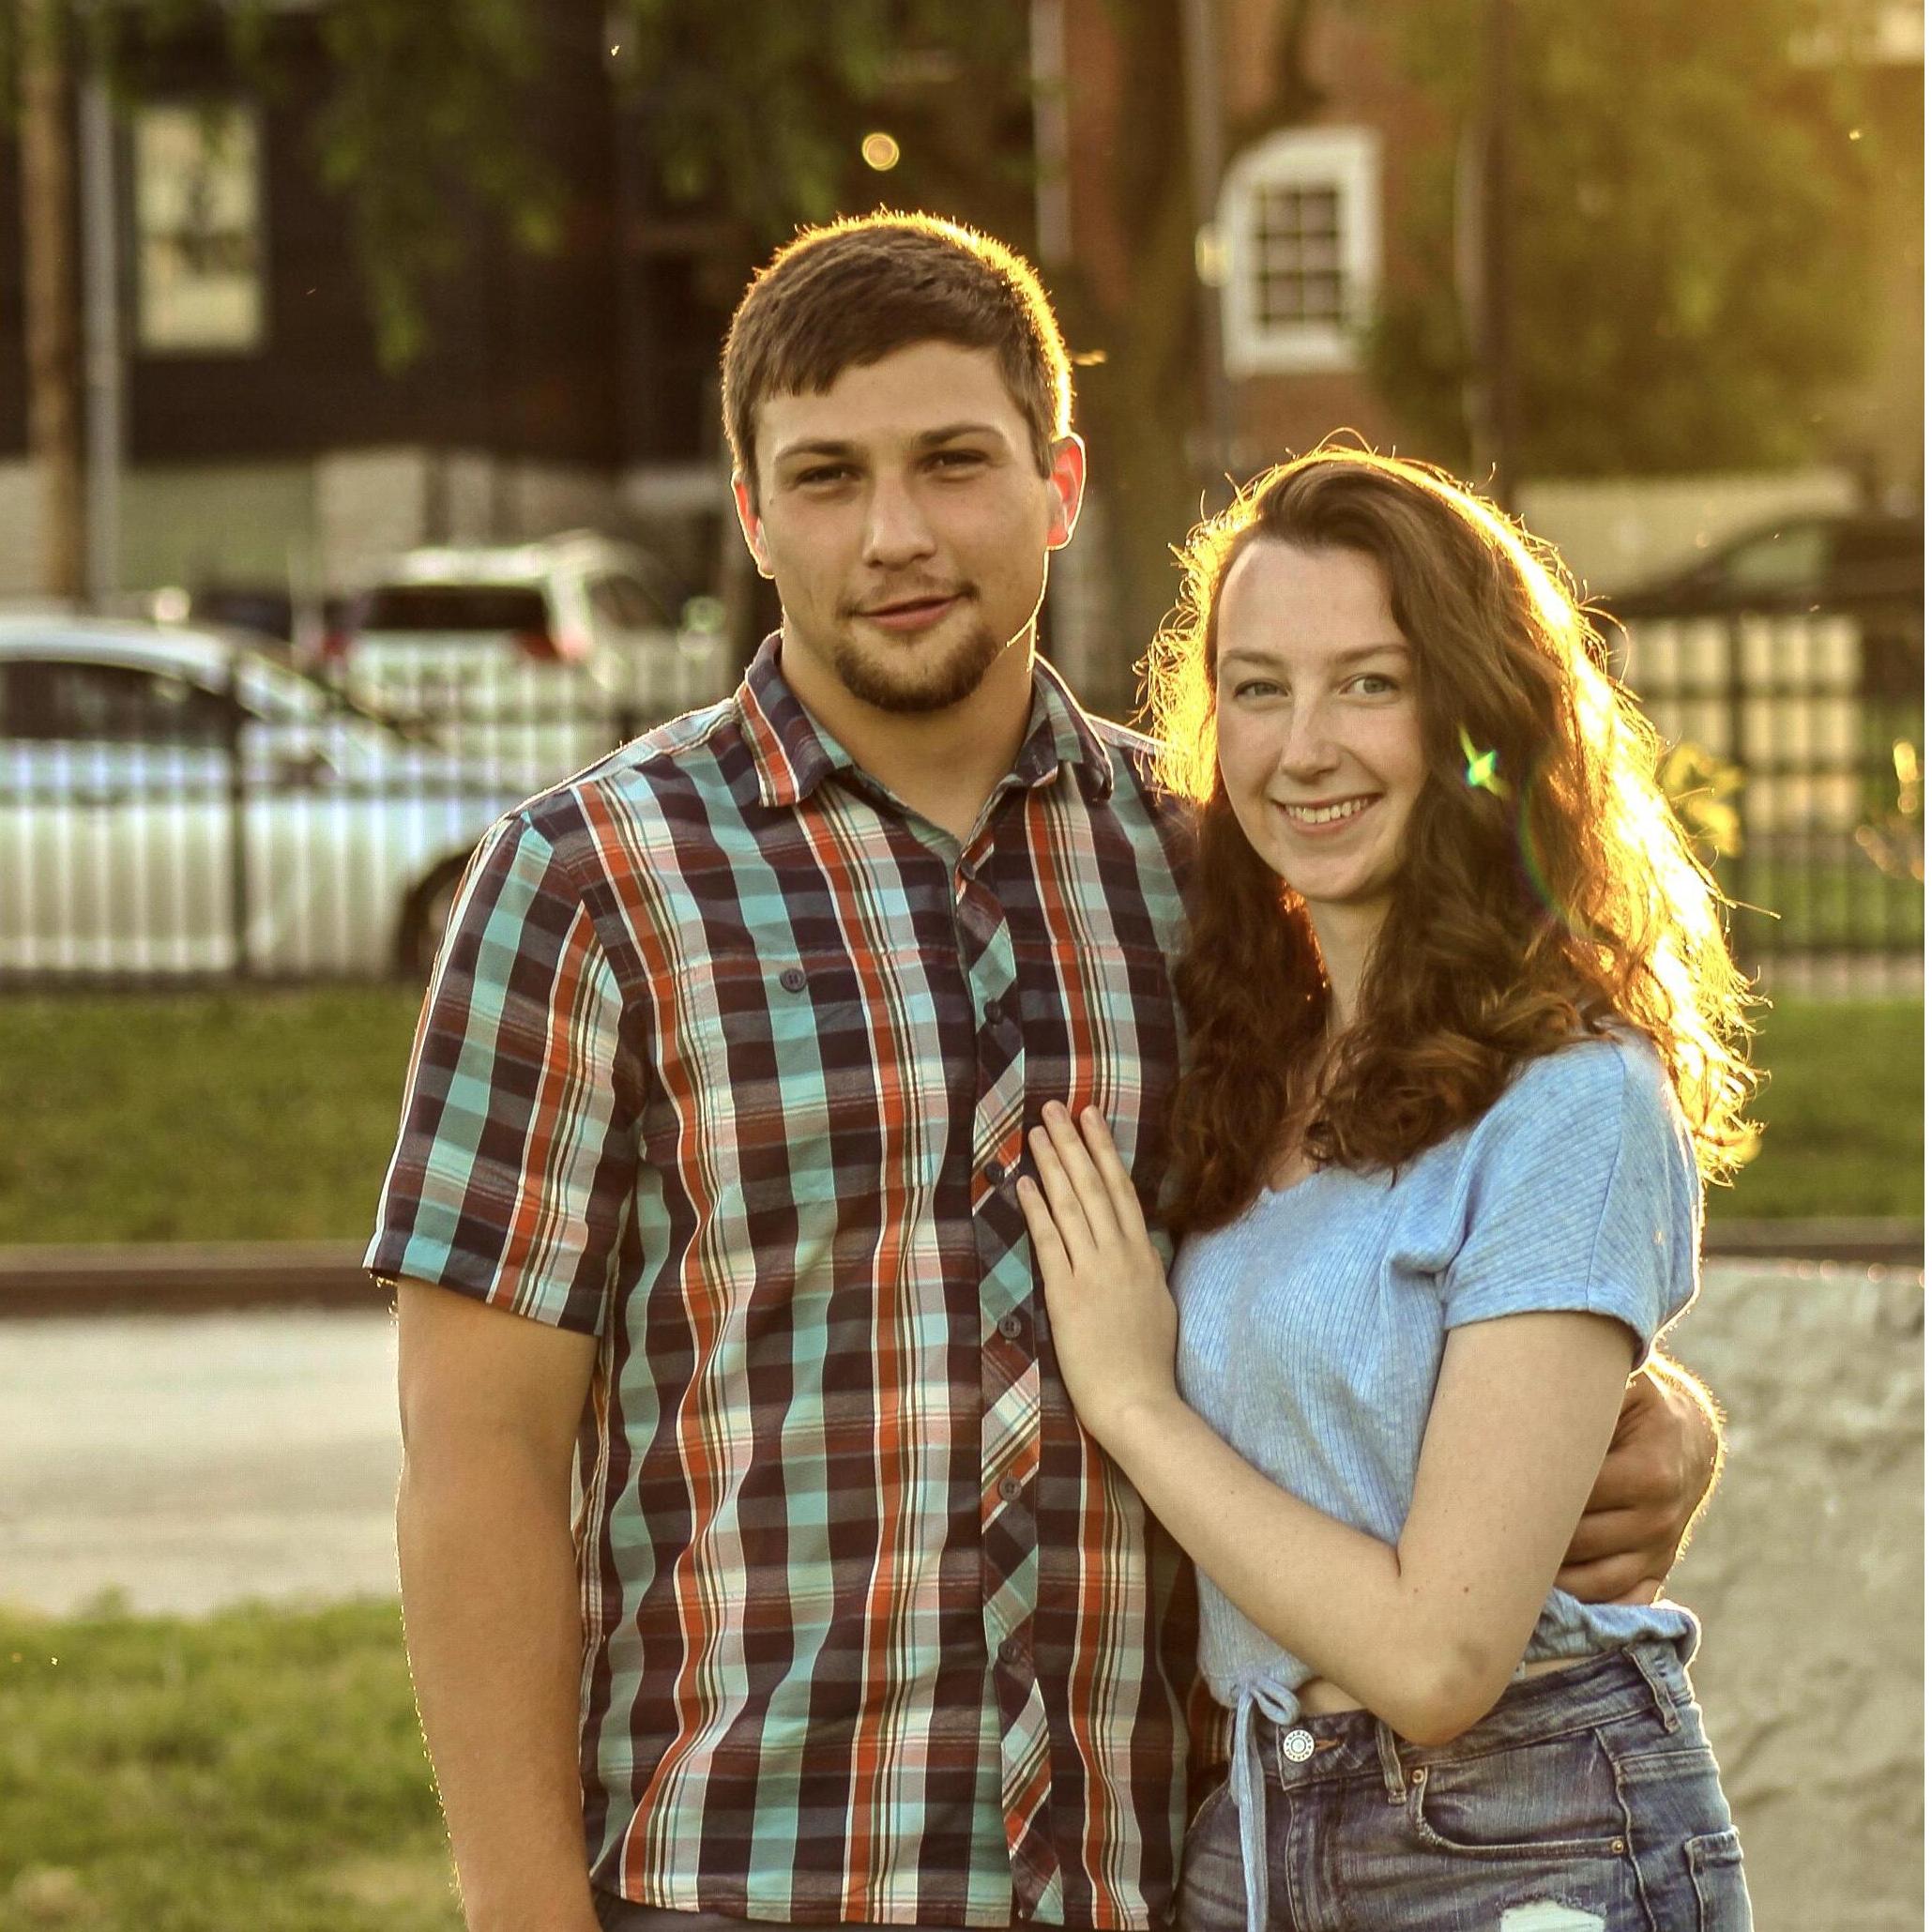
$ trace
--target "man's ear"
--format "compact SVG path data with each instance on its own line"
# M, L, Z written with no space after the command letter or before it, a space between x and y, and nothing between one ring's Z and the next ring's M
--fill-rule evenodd
M732 479L732 491L741 533L761 576L770 579L773 575L760 517L753 498L750 482L741 473L735 472Z
M1048 480L1054 501L1048 541L1049 551L1062 548L1072 540L1084 496L1086 460L1084 444L1079 436L1071 433L1052 445Z

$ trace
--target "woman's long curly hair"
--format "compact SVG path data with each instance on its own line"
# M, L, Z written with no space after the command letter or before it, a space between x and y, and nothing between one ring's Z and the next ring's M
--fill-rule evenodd
M1285 1148L1291 1085L1327 1057L1320 1089L1300 1125L1312 1164L1392 1169L1487 1110L1518 1063L1620 1022L1649 1037L1668 1071L1706 1177L1721 1177L1745 1156L1753 1137L1742 1113L1756 1079L1742 1057L1749 994L1727 950L1719 895L1654 780L1659 740L1628 694L1605 674L1601 648L1554 554L1436 467L1330 444L1264 473L1222 514L1199 525L1182 552L1184 598L1146 664L1149 707L1167 784L1203 806L1194 924L1176 983L1189 1022L1190 1056L1172 1114L1170 1225L1177 1233L1220 1226L1246 1208ZM1360 552L1380 567L1395 619L1415 658L1427 775L1407 824L1391 909L1366 964L1355 1021L1330 1047L1323 965L1305 906L1255 853L1237 822L1217 767L1215 674L1220 595L1235 557L1255 540Z

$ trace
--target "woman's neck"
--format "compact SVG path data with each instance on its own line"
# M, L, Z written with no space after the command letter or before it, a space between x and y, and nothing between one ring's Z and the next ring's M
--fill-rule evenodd
M1386 903L1370 905L1329 905L1308 907L1328 986L1329 998L1327 1034L1331 1042L1352 1026L1357 1016L1361 987L1367 962L1387 914Z

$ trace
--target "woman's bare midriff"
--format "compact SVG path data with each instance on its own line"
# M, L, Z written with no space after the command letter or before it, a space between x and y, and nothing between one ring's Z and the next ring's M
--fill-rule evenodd
M1301 1711L1307 1716L1318 1716L1356 1711L1363 1708L1361 1701L1351 1696L1339 1686L1326 1680L1316 1678L1303 1684L1296 1694ZM1583 1660L1578 1658L1551 1658L1531 1663L1525 1667L1525 1676L1539 1676L1552 1670L1573 1666Z

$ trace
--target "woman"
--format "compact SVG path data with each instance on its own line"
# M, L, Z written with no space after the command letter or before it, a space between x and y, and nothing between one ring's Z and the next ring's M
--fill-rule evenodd
M1588 1606L1553 1587L1634 1366L1695 1291L1702 1179L1733 1165L1745 1146L1742 985L1724 949L1716 896L1652 781L1657 741L1605 672L1559 568L1493 509L1431 468L1330 446L1270 472L1189 545L1186 621L1158 646L1151 688L1173 781L1204 801L1197 919L1179 979L1193 1050L1173 1118L1173 1290L1103 1121L1052 1107L1030 1139L1039 1179L1022 1185L1062 1377L1084 1422L1198 1565L1204 1679L1231 1716L1231 1772L1191 1827L1180 1917L1201 1932L1333 1925L1726 1932L1750 1924L1738 1843L1682 1668L1697 1635L1690 1613L1667 1602Z

